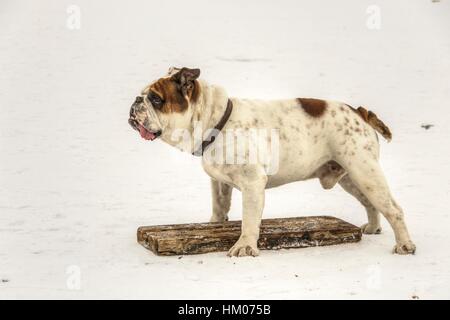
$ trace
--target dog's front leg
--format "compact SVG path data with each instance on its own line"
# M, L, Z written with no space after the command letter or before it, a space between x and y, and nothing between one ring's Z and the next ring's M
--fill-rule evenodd
M232 187L222 182L220 182L214 179L211 179L212 203L213 214L210 219L210 222L221 222L228 221L228 214L231 205Z
M243 205L243 212L241 236L229 251L227 256L255 256L259 255L259 251L257 247L257 243L259 235L261 219L264 206L265 190L266 180L263 181L253 182L241 188Z

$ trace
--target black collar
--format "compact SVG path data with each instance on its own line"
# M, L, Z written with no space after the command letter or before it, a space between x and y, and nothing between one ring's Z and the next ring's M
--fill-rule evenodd
M216 135L215 133L222 130L229 118L231 114L233 108L233 104L231 100L229 98L228 101L226 109L222 117L214 128L215 129L211 131L206 139L202 141L201 145L197 150L192 153L195 156L202 156L207 147L215 141Z

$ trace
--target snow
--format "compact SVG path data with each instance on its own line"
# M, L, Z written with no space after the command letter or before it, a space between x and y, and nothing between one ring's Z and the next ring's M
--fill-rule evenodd
M315 1L157 1L130 1L112 5L106 1L24 1L2 0L0 10L0 299L51 298L245 299L362 299L450 298L450 216L448 210L450 199L449 125L450 117L450 1ZM209 181L198 160L159 142L144 141L127 123L128 110L136 95L148 82L162 75L171 66L201 67L203 78L226 87L231 96L258 98L321 97L369 107L393 129L393 143L382 143L382 165L397 200L403 206L410 232L418 248L415 256L392 255L393 233L383 218L383 234L363 237L360 243L340 246L263 252L259 258L227 258L224 253L177 257L157 257L136 243L137 226L208 221L211 211ZM339 188L323 192L317 180L287 185L267 191L265 217L282 217L331 214L357 225L367 222L363 208ZM67 28L67 8L74 4L81 9L81 29ZM374 4L380 9L380 29L368 29L366 8ZM235 191L230 217L240 219L240 193ZM426 131L422 123L435 125Z

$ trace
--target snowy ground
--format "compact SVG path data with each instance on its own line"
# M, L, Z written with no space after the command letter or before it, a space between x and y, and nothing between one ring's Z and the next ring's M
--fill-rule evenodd
M127 1L118 6L106 1L25 1L1 0L0 8L0 298L192 298L196 299L227 298L307 299L318 298L358 299L363 298L450 298L450 193L449 131L450 110L450 0L434 3L430 0L406 1L221 1ZM298 96L328 98L370 107L393 128L393 143L382 145L382 164L396 198L404 208L412 237L418 248L416 256L397 256L390 253L395 240L385 220L383 235L363 237L359 244L331 247L263 252L259 258L229 259L222 253L179 257L157 257L136 244L135 231L141 225L207 221L210 214L209 181L198 160L160 143L145 142L126 124L129 106L140 89L149 81L163 74L170 65L200 67L204 78L224 86L232 96L267 98L294 97ZM267 191L265 217L278 217L329 214L359 225L366 221L364 209L339 188L326 192L321 190L317 180L289 185ZM81 30L67 28L67 9L72 3L81 9ZM369 4L381 9L380 30L367 28ZM240 194L236 191L231 214L231 219L240 219ZM434 124L428 131L421 124Z

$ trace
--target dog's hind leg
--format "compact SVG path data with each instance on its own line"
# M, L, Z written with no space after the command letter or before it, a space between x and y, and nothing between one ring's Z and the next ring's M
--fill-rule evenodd
M365 234L377 234L381 233L380 219L380 215L378 211L367 198L358 188L352 181L348 175L344 175L339 182L342 188L357 199L365 208L367 213L368 219L368 223L361 226L362 232Z
M396 240L396 244L394 248L394 253L403 254L413 254L417 248L411 240L404 220L404 215L402 209L395 201L392 196L382 171L376 159L371 159L367 157L359 157L357 156L350 159L343 159L339 162L347 171L351 180L377 210L383 214L390 224L394 232Z
M212 206L213 212L209 222L221 222L228 221L228 213L230 209L231 204L232 190L233 189L231 186L211 178L212 202Z

